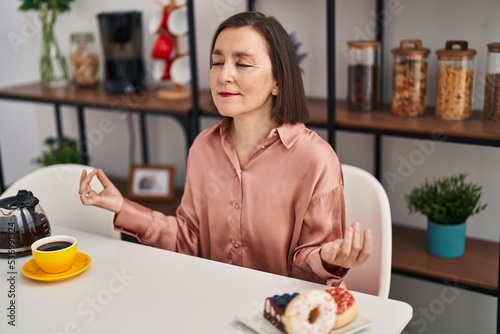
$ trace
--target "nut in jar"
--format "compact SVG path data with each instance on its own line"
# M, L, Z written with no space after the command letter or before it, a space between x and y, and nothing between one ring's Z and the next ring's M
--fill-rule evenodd
M348 86L348 109L354 111L368 112L378 108L378 100L379 90L378 83L380 55L380 41L366 40L368 41L348 41L347 44L349 48Z
M487 45L488 49L486 75L484 96L483 115L484 120L500 123L500 42L495 43L490 43Z
M71 58L72 80L75 85L80 86L92 86L98 83L99 79L98 80L99 60L95 51L93 33L75 33L71 35Z
M436 51L438 58L437 89L436 96L436 115L447 120L461 120L471 117L473 98L474 74L474 58L477 50L469 49L467 41L447 41L445 49ZM460 48L453 48L457 46Z

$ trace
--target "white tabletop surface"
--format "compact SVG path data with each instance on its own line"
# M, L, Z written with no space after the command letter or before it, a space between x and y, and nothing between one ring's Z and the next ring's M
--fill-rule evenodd
M310 288L324 288L324 286L308 282L179 254L146 246L52 226L54 234L69 234L77 237L79 250L92 258L92 263L86 271L70 279L53 282L43 282L30 279L22 275L22 267L32 256L17 257L13 271L8 266L7 259L0 259L0 333L46 334L107 333L173 333L178 334L207 333L226 334L254 333L236 319L236 315L261 307L266 297L279 293L296 292ZM400 333L412 317L412 307L404 302L353 292L359 304L359 313L373 322L360 333L374 333L381 334ZM15 305L14 317L7 317L12 313L7 308ZM14 278L15 288L10 285L9 278ZM8 324L14 318L15 326Z

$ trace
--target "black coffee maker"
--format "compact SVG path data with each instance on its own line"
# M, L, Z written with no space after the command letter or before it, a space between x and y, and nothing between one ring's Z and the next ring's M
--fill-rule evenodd
M145 72L144 63L142 55L142 26L141 13L136 11L128 12L115 12L101 13L97 15L99 23L100 35L105 58L105 88L107 92L114 93L123 93L128 94L145 88Z

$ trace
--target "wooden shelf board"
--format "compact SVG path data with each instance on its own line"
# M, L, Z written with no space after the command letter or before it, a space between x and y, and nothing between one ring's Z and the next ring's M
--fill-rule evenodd
M81 88L71 85L63 87L51 88L45 88L39 83L34 83L0 89L0 98L15 100L42 102L69 105L83 105L87 107L134 111L139 110L143 112L189 114L192 108L191 99L175 100L166 100L157 97L157 90L155 89L141 91L133 94L115 94L107 93L102 86L85 88Z
M471 118L461 121L447 121L436 117L433 108L428 108L423 116L415 117L400 117L393 114L390 105L384 105L378 110L370 112L357 112L348 110L346 101L338 100L336 104L336 118L335 125L337 130L343 130L369 132L374 132L412 136L419 135L444 141L449 137L498 142L497 146L500 146L500 124L488 121L483 121L481 111L474 111ZM309 123L313 126L328 127L327 110L327 100L323 98L307 98L307 104L309 109L310 119ZM206 102L210 100L209 91L203 90L200 93L200 100L205 102L200 104L200 115L216 116L218 112Z
M471 238L467 238L465 254L461 257L456 259L444 259L432 256L426 251L426 230L417 229L398 225L393 225L393 239L392 268L398 271L434 278L449 282L451 286L475 287L494 292L498 290L499 243Z

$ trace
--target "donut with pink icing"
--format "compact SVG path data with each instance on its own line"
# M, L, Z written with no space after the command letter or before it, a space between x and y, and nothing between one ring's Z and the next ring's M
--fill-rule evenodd
M323 290L307 290L300 293L299 295L292 299L286 308L283 321L285 326L286 333L301 334L325 334L330 333L334 326L336 321L336 317L337 305L331 294Z
M347 289L339 287L333 287L326 290L334 299L337 305L337 309L336 314L337 318L335 323L334 328L335 329L342 327L350 323L356 318L358 311L357 303L354 297Z

